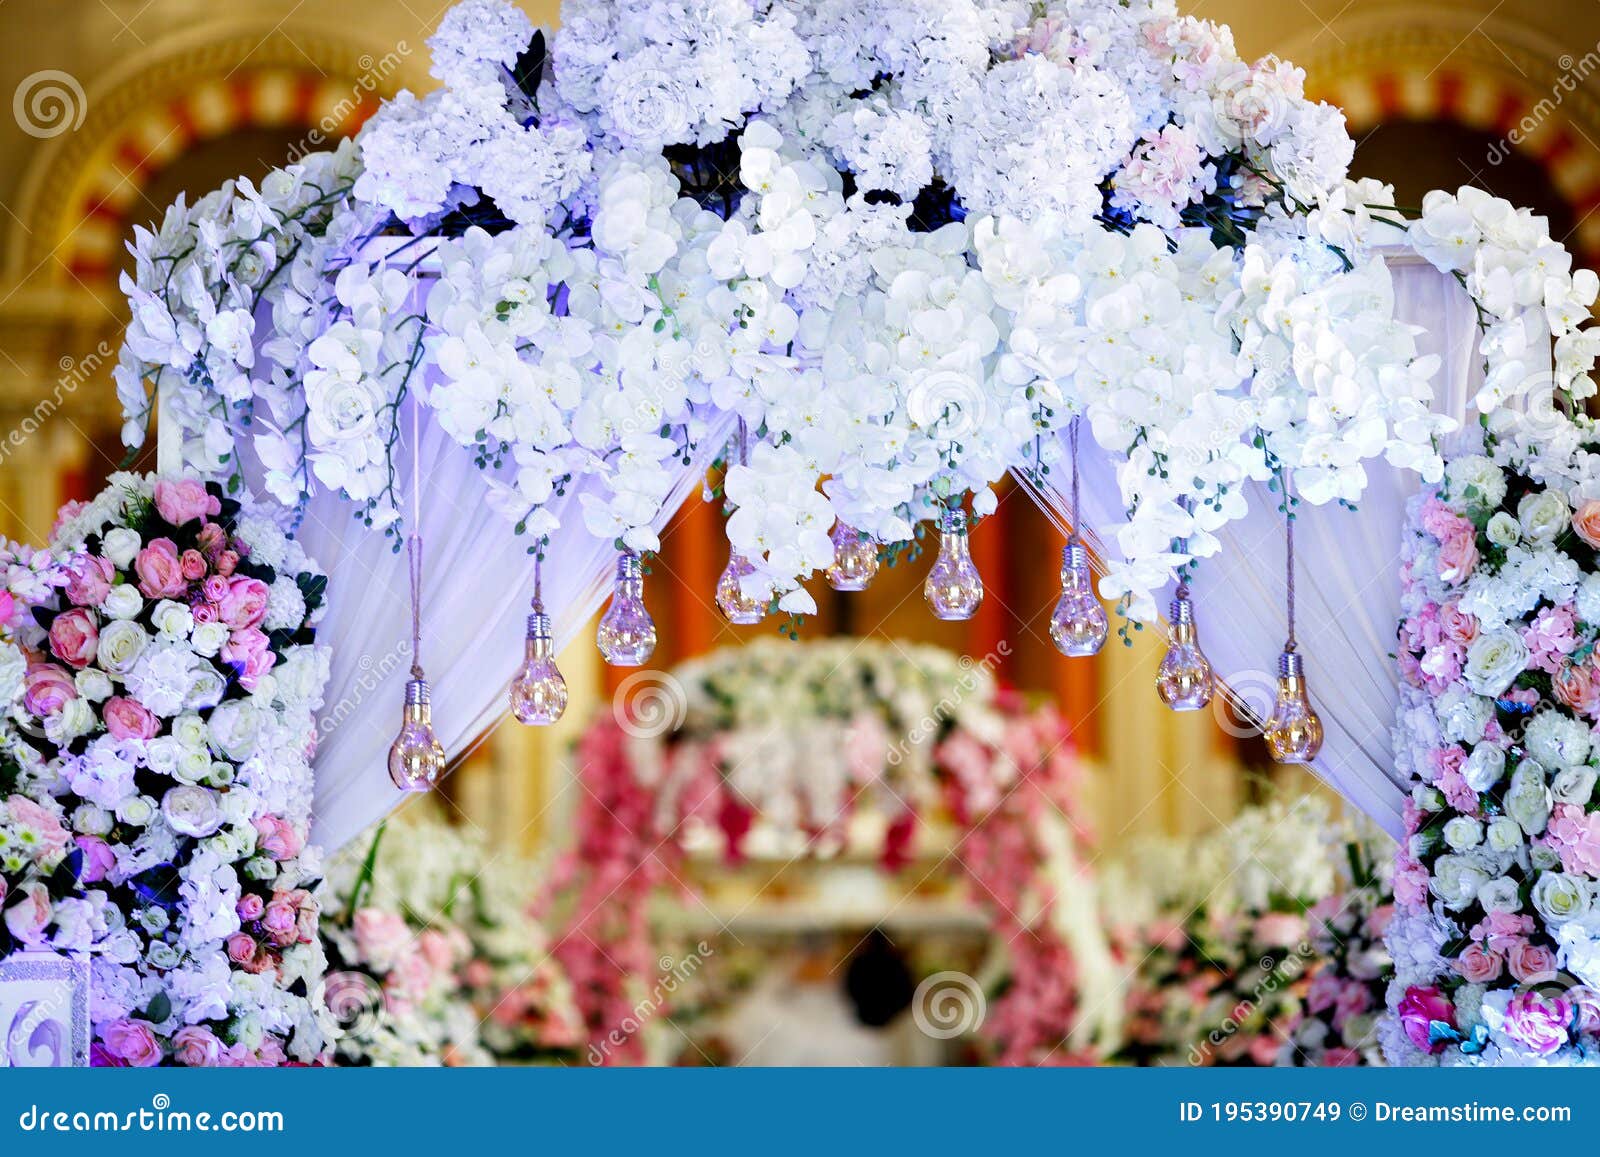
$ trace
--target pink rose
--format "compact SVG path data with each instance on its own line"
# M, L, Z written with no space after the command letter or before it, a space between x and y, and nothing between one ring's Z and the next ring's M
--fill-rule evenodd
M203 582L201 589L202 595L208 602L215 603L219 605L228 592L229 581L226 577L219 575L212 575Z
M219 1063L223 1049L222 1043L209 1028L199 1025L186 1025L175 1033L172 1040L177 1064L193 1067L212 1067Z
M160 1064L162 1057L161 1046L147 1023L129 1019L120 1019L109 1022L102 1027L101 1034L106 1049L112 1056L133 1067L153 1067Z
M38 944L42 939L44 929L52 920L52 908L47 888L40 882L29 882L13 890L12 897L18 897L13 905L5 910L4 921L14 939L29 946Z
M1488 984L1501 976L1504 962L1499 954L1487 950L1482 944L1472 943L1451 963L1456 971L1469 983Z
M77 835L75 841L82 855L82 866L80 870L80 882L85 883L95 883L104 880L115 865L115 855L104 839L91 835Z
M240 686L249 691L255 689L258 679L275 665L276 656L270 649L269 640L259 629L250 628L245 630L233 632L223 646L220 653L221 660L233 667Z
M94 659L98 640L98 632L93 615L83 608L74 608L55 616L49 631L49 643L51 652L62 661L74 668L84 668Z
M1507 957L1507 964L1512 975L1516 980L1524 984L1541 983L1556 978L1556 961L1554 952L1549 947L1539 946L1525 940L1512 947Z
M78 560L66 589L68 600L78 606L99 606L109 593L115 572L109 559L99 556L83 556Z
M1464 646L1474 641L1478 634L1478 624L1476 618L1469 613L1462 611L1457 603L1451 602L1440 607L1440 623L1446 636L1451 642Z
M394 960L410 945L411 933L403 918L394 913L374 908L362 908L354 915L353 930L358 947L365 958L381 964Z
M203 600L194 603L191 607L192 616L196 624L202 624L218 621L219 616L216 604Z
M1571 522L1574 532L1592 548L1600 549L1600 500L1590 499L1581 504L1572 515Z
M240 560L238 552L231 550L224 550L218 556L214 564L216 572L220 575L225 577L233 575Z
M238 901L236 907L237 914L242 922L251 922L259 919L263 913L265 904L262 898L255 894L246 894Z
M230 960L234 963L241 966L247 966L254 960L257 952L257 944L253 937L243 932L236 932L227 937L225 944L226 950Z
M183 551L180 557L180 565L184 578L191 582L199 580L205 576L208 568L205 558L198 550L190 549Z
M246 577L234 577L229 579L226 593L218 600L221 620L236 632L257 626L266 617L269 592L267 585L258 579Z
M1300 915L1285 913L1270 913L1260 917L1255 924L1254 935L1260 944L1277 947L1291 947L1306 936L1305 920Z
M1430 1026L1436 1020L1454 1028L1456 1024L1453 1004L1434 986L1413 986L1408 988L1397 1009L1405 1035L1418 1048L1433 1054L1444 1052L1447 1040L1430 1041Z
M121 696L114 696L106 701L103 708L104 721L110 734L119 739L151 739L158 733L160 725L156 716L136 700Z
M1594 668L1588 662L1575 664L1569 662L1563 664L1552 676L1552 692L1558 701L1576 713L1593 717L1600 713L1600 680L1596 680Z
M206 523L197 534L197 547L206 558L213 559L226 547L226 535L222 527L214 523Z
M418 949L434 970L440 973L448 973L455 963L455 953L449 938L437 931L432 929L423 931L418 939Z
M175 526L220 513L220 501L208 493L202 483L192 480L172 481L158 481L155 486L154 497L156 508L163 519Z
M28 666L25 676L24 704L29 713L37 717L43 717L55 714L69 701L78 697L74 681L61 668L46 662L37 662Z
M1567 1043L1573 1016L1572 1004L1563 997L1543 994L1532 989L1520 991L1512 997L1506 1009L1502 1029L1506 1036L1537 1055L1548 1055L1557 1051Z
M145 596L152 599L176 597L186 591L187 581L184 577L176 546L170 539L162 538L152 541L138 553L134 568L139 580L138 587Z
M256 818L253 823L258 833L258 849L278 861L290 859L299 854L302 848L302 842L291 823L280 817L269 815Z
M1473 572L1479 560L1476 544L1476 533L1471 524L1464 521L1441 540L1438 551L1439 577L1447 583L1458 586L1465 582Z

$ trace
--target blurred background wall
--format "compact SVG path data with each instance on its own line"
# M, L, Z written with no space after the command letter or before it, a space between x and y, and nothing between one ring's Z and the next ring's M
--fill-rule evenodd
M447 5L437 0L259 0L247 5L181 0L10 0L0 7L0 94L12 94L11 116L0 115L0 534L42 543L61 502L93 494L122 458L119 417L109 380L125 312L116 284L132 227L157 221L174 197L200 195L240 172L252 177L355 132L386 95L430 87L425 40ZM1589 0L1549 0L1539 6L1482 0L1432 4L1330 0L1202 0L1185 10L1230 24L1245 57L1276 52L1307 68L1312 94L1344 106L1357 141L1356 172L1394 182L1400 204L1416 204L1426 189L1474 183L1542 212L1588 265L1600 264L1600 6ZM869 593L845 596L822 590L810 633L917 639L996 658L1001 681L1057 700L1074 723L1079 748L1092 762L1089 808L1107 845L1143 832L1190 832L1214 826L1273 780L1295 775L1270 767L1252 739L1217 718L1152 711L1151 679L1160 650L1148 632L1130 649L1113 644L1095 661L1060 659L1047 640L1060 540L1023 494L1011 490L972 540L990 595L972 624L938 624L920 600L921 562L884 572ZM536 848L563 829L571 792L563 755L575 729L607 703L614 684L585 639L562 660L575 697L563 726L534 734L511 725L494 732L453 773L446 795L452 809L508 845ZM725 554L716 507L694 502L673 523L647 587L663 636L657 666L774 629L727 627L709 603ZM536 22L556 23L556 1L524 2Z

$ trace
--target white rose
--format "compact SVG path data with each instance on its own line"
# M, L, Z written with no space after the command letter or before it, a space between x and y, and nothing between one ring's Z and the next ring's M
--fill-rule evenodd
M1504 773L1505 755L1498 747L1487 743L1479 743L1472 751L1462 767L1463 778L1474 791L1482 793L1498 782Z
M1490 877L1485 871L1469 858L1452 854L1438 856L1434 863L1432 875L1429 882L1430 889L1450 910L1461 910L1474 902L1480 889L1489 881Z
M177 948L163 941L155 941L150 946L147 954L147 958L150 964L157 969L168 970L175 968L181 961L181 955Z
M116 527L106 532L102 540L102 553L120 570L126 570L136 557L142 545L140 537L136 531L126 527Z
M1598 777L1595 768L1584 766L1567 768L1555 775L1551 784L1552 799L1556 803L1567 803L1582 806L1589 802Z
M181 750L177 740L170 736L157 736L145 742L145 763L152 770L166 774L171 774L177 765Z
M1493 851L1500 854L1514 852L1522 846L1526 838L1519 824L1514 820L1504 815L1490 820L1487 828L1486 839L1487 846Z
M102 668L124 675L132 669L146 648L149 636L139 624L125 620L119 620L108 624L100 631L97 648L97 661Z
M171 775L187 784L195 784L206 778L209 772L211 762L208 752L203 749L183 749L178 757Z
M1528 649L1518 633L1507 627L1481 634L1469 645L1463 679L1471 689L1479 694L1494 698L1502 694L1526 667L1529 655Z
M194 785L183 785L168 789L162 800L161 811L169 826L181 834L194 837L206 837L217 831L222 822L222 814L214 792L207 788Z
M234 700L221 704L213 711L209 721L209 740L212 750L235 762L242 762L252 754L259 736L261 720L257 709L247 701Z
M1457 815L1445 823L1443 830L1444 841L1456 851L1464 851L1476 846L1481 842L1483 834L1482 826L1477 820L1467 816Z
M1539 543L1552 542L1566 530L1570 523L1570 508L1564 496L1553 491L1545 490L1523 496L1518 505L1517 514L1525 535L1529 540Z
M1561 866L1559 850L1547 844L1534 844L1528 851L1529 861L1532 867L1541 871L1559 870Z
M197 713L188 712L174 719L171 728L171 735L186 748L203 748L206 742L206 724Z
M1505 797L1505 812L1518 823L1529 836L1536 835L1543 831L1548 821L1551 805L1544 769L1534 759L1523 759L1512 774L1510 785Z
M1470 455L1456 459L1449 464L1446 472L1452 498L1480 508L1496 508L1503 501L1507 488L1503 473L1488 456Z
M93 709L87 701L81 698L74 698L66 703L60 711L45 721L46 736L59 745L64 745L94 729L97 722Z
M215 759L211 765L211 770L207 780L214 787L228 787L235 781L236 770L233 764Z
M1518 885L1508 877L1498 877L1479 888L1478 901L1487 912L1516 912L1521 906Z
M1578 877L1557 871L1540 872L1531 890L1530 901L1543 920L1552 926L1583 918L1590 911L1591 895L1587 884Z
M99 609L112 620L128 620L138 615L144 607L144 598L135 586L127 584L119 584L112 587Z
M170 600L161 600L153 611L151 620L156 629L164 636L175 641L186 639L194 626L193 614L187 606Z
M142 827L148 824L154 815L155 809L151 800L147 797L135 795L127 797L118 804L115 811L119 821L130 826Z
M95 668L86 668L77 672L74 678L74 682L79 695L90 702L99 702L109 697L114 689L110 679L103 671Z
M220 622L209 622L195 625L189 644L196 654L209 658L215 656L229 637L230 632L226 625Z
M1513 546L1521 539L1521 527L1516 518L1507 512L1501 511L1490 518L1485 529L1486 535L1492 543L1503 548Z

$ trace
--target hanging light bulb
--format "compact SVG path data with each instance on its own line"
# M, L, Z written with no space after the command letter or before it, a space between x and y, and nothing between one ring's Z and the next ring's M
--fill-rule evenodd
M1295 631L1295 500L1290 491L1288 477L1286 472L1280 476L1286 520L1286 585L1287 639L1279 660L1279 676L1275 701L1263 734L1269 753L1275 762L1290 764L1310 763L1321 750L1324 734L1320 719L1312 708L1308 697L1302 657L1297 653Z
M1158 670L1156 685L1160 699L1173 711L1192 711L1201 709L1208 705L1213 695L1214 684L1212 668L1198 643L1192 605L1186 585L1180 585L1176 595L1169 608L1169 630L1168 647Z
M843 592L859 592L868 587L879 569L878 544L870 537L837 520L830 535L834 550L834 559L825 574L832 589Z
M728 563L718 581L715 598L718 609L732 625L752 625L760 623L765 616L767 604L760 598L746 593L741 580L755 571L754 566L741 554L732 551Z
M553 632L550 618L543 610L542 603L537 596L527 620L524 662L510 686L510 707L515 718L524 725L547 726L560 719L568 703L568 688L555 662Z
M1074 537L1063 549L1060 575L1062 591L1050 621L1050 634L1058 650L1067 657L1086 657L1099 653L1108 634L1109 620L1103 607L1096 595L1087 548Z
M965 514L958 508L946 510L943 514L939 553L925 580L923 595L937 618L948 621L968 620L975 614L984 596L981 578L971 558Z
M401 791L422 792L430 790L437 782L445 767L445 752L434 733L431 722L430 688L419 667L413 666L411 679L406 684L405 703L401 729L388 754L388 769L391 780Z
M1311 762L1318 754L1322 745L1324 734L1320 719L1309 702L1302 657L1295 651L1287 649L1280 654L1278 688L1272 711L1264 732L1264 738L1270 754L1277 763L1302 764Z
M642 566L639 556L630 550L619 555L611 600L597 630L596 643L607 663L614 666L639 666L649 661L653 653L657 638L655 626L642 600Z

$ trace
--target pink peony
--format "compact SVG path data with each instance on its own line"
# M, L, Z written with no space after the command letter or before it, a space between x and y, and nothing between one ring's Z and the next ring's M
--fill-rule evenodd
M258 835L258 849L278 861L290 859L299 854L304 844L290 822L280 817L268 815L259 817L253 821Z
M237 632L258 626L266 616L269 591L267 585L258 579L246 577L234 577L228 580L227 591L219 601L220 620Z
M1438 548L1439 578L1453 585L1460 585L1470 577L1480 559L1476 545L1476 533L1470 524L1463 521L1462 527L1441 540Z
M1512 997L1506 1009L1502 1029L1505 1036L1532 1052L1542 1056L1554 1053L1567 1043L1573 1016L1573 1005L1564 997L1544 994L1532 989L1520 991Z
M176 546L170 539L162 538L152 541L140 551L135 560L134 568L139 580L138 588L148 599L171 598L183 594L187 587Z
M253 627L233 632L220 651L221 660L233 667L240 685L247 691L255 689L258 679L275 665L276 655L271 651L268 638L259 629Z
M209 1028L201 1025L186 1025L175 1033L172 1040L177 1064L193 1067L210 1067L218 1065L223 1051L222 1043Z
M107 730L115 737L121 739L151 739L159 732L160 724L156 716L136 700L122 696L113 696L104 703L103 715Z
M162 1047L147 1023L129 1019L118 1019L103 1025L101 1034L106 1050L114 1057L131 1067L152 1067L160 1064L162 1057Z
M1557 968L1555 954L1550 948L1523 940L1511 948L1507 956L1507 965L1513 977L1519 982L1525 984L1541 983L1555 979Z
M154 499L157 510L163 519L174 526L180 526L186 523L220 513L220 501L208 493L202 483L188 479L173 481L157 481L154 490Z
M24 704L28 712L38 718L55 714L69 701L78 697L74 681L61 668L46 662L37 662L28 666L25 676Z
M1482 944L1472 943L1451 963L1455 970L1469 983L1488 984L1499 978L1502 973L1504 962L1499 954L1488 950Z
M55 616L49 631L49 644L51 652L60 660L72 667L82 669L94 660L98 641L98 632L93 614L84 608L74 608Z
M1456 1028L1454 1006L1437 987L1412 985L1407 989L1397 1008L1402 1027L1408 1039L1418 1048L1433 1054L1443 1053L1448 1041L1431 1041L1431 1024L1436 1021Z
M81 607L99 606L109 593L116 570L108 558L85 555L78 560L72 572L72 576L66 587L66 594L70 602Z
M95 883L106 879L111 870L115 865L115 854L103 838L91 835L77 835L75 841L82 855L82 867L80 871L80 882L85 883Z

